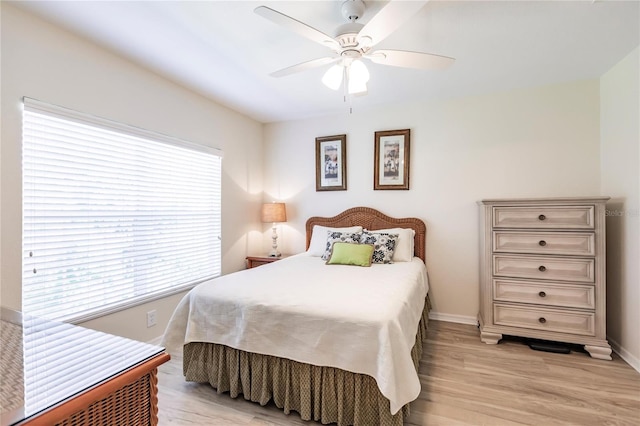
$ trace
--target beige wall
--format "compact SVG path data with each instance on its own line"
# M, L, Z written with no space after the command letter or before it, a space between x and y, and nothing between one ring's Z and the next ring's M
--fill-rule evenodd
M640 188L640 49L636 49L600 79L601 110L600 114L601 136L601 194L612 196L611 201L608 205L607 230L607 286L607 304L608 336L613 347L640 372Z
M445 319L474 322L478 309L478 252L479 225L477 201L484 198L599 195L599 80L592 80L439 102L429 102L313 119L269 124L265 126L265 191L269 196L287 201L289 221L282 226L280 241L282 252L299 252L304 250L304 222L311 215L332 215L352 206L371 206L391 216L417 216L427 223L427 260L431 285L431 294L436 316ZM411 189L407 191L373 191L373 147L375 130L411 128ZM315 192L315 137L347 133L348 190L337 192ZM268 246L268 231L263 245Z
M3 2L1 21L1 88L1 115L2 120L0 201L2 206L1 227L0 304L20 310L21 301L21 97L26 96L140 127L197 143L216 147L224 150L222 191L223 197L223 274L241 269L252 237L261 242L262 225L258 221L259 206L262 198L262 125L257 122L166 80L86 41L47 23ZM140 340L150 340L161 335L172 311L179 299L180 294L90 321L87 326ZM146 329L146 311L157 309L158 326Z
M638 49L600 79L445 101L433 101L313 119L262 125L170 82L96 46L2 2L0 198L0 305L21 308L21 249L20 98L28 96L224 150L223 171L223 273L243 269L245 254L270 249L270 227L257 222L264 184L266 201L275 199L287 201L289 222L279 227L279 246L284 253L304 250L304 222L310 215L332 215L350 206L367 205L394 216L418 216L428 224L427 255L435 313L443 319L474 322L478 306L478 214L476 202L483 198L530 196L612 195L611 211L624 212L622 216L609 216L609 270L608 331L613 342L635 363L640 357L640 333L635 325L640 321L638 201L639 197L638 108ZM408 128L412 130L411 191L372 191L373 131ZM160 335L182 293L85 323L91 328L148 341ZM349 191L315 192L315 137L347 133ZM158 326L147 330L144 313L155 308L158 313Z

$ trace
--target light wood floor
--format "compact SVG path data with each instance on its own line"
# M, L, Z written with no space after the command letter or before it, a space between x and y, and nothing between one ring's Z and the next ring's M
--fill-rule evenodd
M567 355L533 351L519 341L502 341L497 347L481 343L477 327L430 320L428 337L419 369L422 391L418 399L412 403L410 416L405 425L564 425L640 425L640 374L615 355L613 361L594 360L583 352L573 352ZM294 412L287 416L273 405L263 407L240 398L232 399L226 394L219 395L210 386L185 382L181 372L181 358L175 355L172 360L159 368L159 411L160 425L314 425L319 423L302 421Z

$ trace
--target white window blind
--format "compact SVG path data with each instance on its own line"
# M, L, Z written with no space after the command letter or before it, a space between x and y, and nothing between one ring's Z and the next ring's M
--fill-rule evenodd
M28 314L65 321L78 322L186 289L221 274L221 151L191 144L161 135L25 98L23 121L23 311Z

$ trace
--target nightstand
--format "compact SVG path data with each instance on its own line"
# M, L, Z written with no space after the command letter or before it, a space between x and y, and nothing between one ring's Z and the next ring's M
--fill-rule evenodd
M261 256L246 256L247 266L248 270L249 269L280 260L288 256L284 255L278 257L271 257L267 255Z

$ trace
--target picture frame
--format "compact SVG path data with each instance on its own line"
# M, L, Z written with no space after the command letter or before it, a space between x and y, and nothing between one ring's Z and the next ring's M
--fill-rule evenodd
M347 189L346 134L340 135L316 137L316 191L335 191Z
M400 130L380 131L375 132L374 163L374 190L409 190L410 164L410 129L404 129Z

